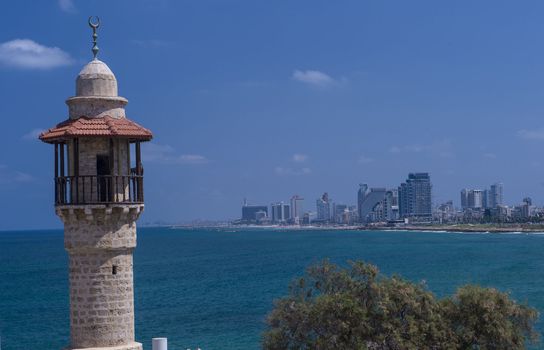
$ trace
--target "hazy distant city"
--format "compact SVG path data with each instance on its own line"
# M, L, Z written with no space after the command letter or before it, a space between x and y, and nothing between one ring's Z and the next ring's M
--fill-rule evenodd
M540 222L544 216L544 208L534 206L530 197L525 197L520 204L511 206L505 204L503 198L503 184L499 182L491 184L489 188L483 189L464 188L460 190L460 198L461 208L454 206L452 199L442 203L433 203L432 183L430 173L409 173L405 181L395 188L371 187L365 183L360 184L356 194L357 204L335 202L328 192L324 192L320 197L314 200L308 200L295 194L287 201L274 202L269 205L252 203L245 199L242 207L241 218L232 223L243 225L311 225L318 226L333 225L362 226L366 225L441 224L514 223Z

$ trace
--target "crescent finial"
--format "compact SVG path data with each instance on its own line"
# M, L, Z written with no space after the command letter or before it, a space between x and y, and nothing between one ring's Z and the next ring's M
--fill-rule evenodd
M98 16L94 16L90 16L88 20L88 23L91 28L96 29L100 26L100 18ZM94 17L95 21L95 23L93 23L93 17Z
M97 45L97 38L98 36L96 32L100 25L100 19L98 16L90 16L88 20L88 25L92 28L93 32L93 45L92 50L94 58L95 59L96 59L99 49ZM93 24L93 18L94 17L95 20Z

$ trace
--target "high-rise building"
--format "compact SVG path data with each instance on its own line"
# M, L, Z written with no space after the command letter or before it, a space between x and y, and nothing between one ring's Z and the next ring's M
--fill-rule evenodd
M359 218L360 222L369 222L376 221L384 213L382 209L382 213L378 213L379 209L384 207L380 204L384 201L386 192L386 188L368 188L368 185L364 184L361 184L358 193L358 210Z
M463 189L461 192L461 206L463 210L468 209L483 209L494 208L497 206L492 206L494 202L492 190L467 189Z
M259 212L264 212L267 217L268 215L268 206L256 205L249 205L246 200L245 202L244 200L244 204L242 207L242 221L247 222L254 222L258 221L258 219L262 220L262 213Z
M474 209L479 209L483 208L483 192L484 191L475 189L473 190L469 190L468 195L468 207Z
M304 225L310 225L312 221L312 213L308 212L306 212L305 214L304 212L302 219L301 218L301 223Z
M350 224L360 222L358 212L358 206L356 205L351 205L347 207L349 208L348 209L350 217Z
M521 217L524 218L530 218L532 215L532 200L530 197L526 197L523 199L523 203L521 207Z
M398 189L389 190L385 193L383 209L384 210L383 219L389 221L399 220L399 212L398 193Z
M461 206L463 210L467 208L468 208L468 201L469 189L462 189L461 192Z
M344 212L349 211L349 209L347 205L334 203L333 208L333 221L336 223L344 223Z
M294 195L290 200L291 204L291 221L295 224L300 224L302 220L303 216L303 204L304 198L303 198L298 195Z
M280 224L288 222L290 218L290 208L289 204L285 204L284 202L279 202L271 205L272 218L272 222L276 224Z
M362 220L361 210L363 202L368 190L368 185L366 184L359 184L359 188L357 198L357 202L358 212L360 220Z
M501 183L495 183L490 186L489 194L488 207L491 208L495 208L503 205L503 184Z
M400 185L398 190L399 198L399 210L401 218L413 218L419 220L430 220L432 217L432 185L430 179L430 175L427 173L410 173L406 181Z
M317 219L317 220L322 222L326 222L330 221L331 215L331 207L330 200L328 194L329 193L324 193L321 198L317 199L316 203Z
M485 210L486 209L490 208L489 204L490 202L490 190L488 189L484 189L482 192L482 206Z

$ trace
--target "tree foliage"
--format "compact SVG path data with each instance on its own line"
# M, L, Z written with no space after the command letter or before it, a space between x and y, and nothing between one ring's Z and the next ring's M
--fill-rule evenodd
M263 348L267 350L304 349L320 350L337 349L399 350L434 349L454 349L509 350L524 349L526 342L536 342L539 336L533 328L539 314L536 310L513 301L508 294L489 288L466 286L459 288L454 296L439 300L422 284L415 284L398 276L386 277L380 275L377 267L361 262L350 262L350 269L343 269L324 260L323 263L309 268L305 277L299 278L291 284L289 295L277 301L267 320L268 328L263 337Z

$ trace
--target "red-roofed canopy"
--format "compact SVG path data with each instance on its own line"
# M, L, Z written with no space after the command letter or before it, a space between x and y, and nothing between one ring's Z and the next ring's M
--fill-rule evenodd
M153 136L151 131L126 118L113 118L109 116L95 118L81 117L77 119L69 119L60 123L55 127L43 132L39 137L43 142L52 143L80 137L105 137L126 138L133 141L147 141L151 140Z

